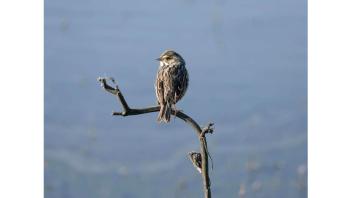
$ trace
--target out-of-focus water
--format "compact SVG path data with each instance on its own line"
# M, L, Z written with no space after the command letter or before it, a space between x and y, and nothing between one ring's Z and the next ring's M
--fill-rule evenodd
M202 125L211 121L215 123L215 133L208 138L209 149L215 164L211 174L213 197L306 197L307 129L307 69L306 0L276 0L258 1L252 0L218 1L183 0L165 1L63 0L45 0L45 198L81 198L184 197L202 197L201 179L187 158L187 152L198 149L199 145L194 131L180 120L175 120L167 125L158 125L155 113L124 118L110 116L113 110L120 110L119 104L114 97L103 91L96 80L97 76L114 76L131 107L142 107L155 104L154 79L159 65L155 60L165 49L174 49L185 58L190 76L190 84L187 94L177 106L193 117Z

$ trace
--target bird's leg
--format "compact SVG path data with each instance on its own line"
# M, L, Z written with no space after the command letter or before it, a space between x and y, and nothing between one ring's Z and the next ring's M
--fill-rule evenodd
M175 120L177 116L176 116L178 112L182 112L182 110L178 110L176 106L176 104L172 104L172 107L171 105L174 117Z
M176 115L178 110L177 109L175 104L172 104L172 109L174 113L174 120L176 120Z

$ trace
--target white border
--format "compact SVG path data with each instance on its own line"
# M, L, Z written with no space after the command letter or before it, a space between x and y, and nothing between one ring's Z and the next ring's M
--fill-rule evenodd
M1 93L0 102L0 128L0 180L1 184L0 197L16 197L14 198L33 197L38 198L43 197L43 86L43 1L12 0L10 1L1 1L0 6L0 72L1 76L0 89Z
M352 65L352 18L351 5L350 1L342 1L310 0L308 6L308 56L308 80L308 141L308 193L309 197L313 198L332 197L352 197L352 140L351 136L352 132L352 75L351 71Z
M309 0L309 25L308 52L309 76L308 80L309 100L308 108L309 116L308 131L309 145L308 149L309 181L308 191L311 198L320 197L352 197L351 179L352 175L352 114L352 56L351 3L344 1ZM0 107L1 114L0 135L0 153L1 159L0 166L1 184L0 197L43 197L43 40L43 1L14 0L0 2L0 22L1 26L0 43L1 94Z

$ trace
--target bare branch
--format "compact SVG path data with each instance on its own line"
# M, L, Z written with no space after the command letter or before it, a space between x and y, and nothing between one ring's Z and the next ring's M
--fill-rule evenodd
M189 116L183 112L179 111L172 110L172 114L174 115L188 124L194 129L198 136L200 141L200 153L197 153L201 156L200 160L198 155L197 159L198 163L201 174L202 174L203 182L204 198L211 198L210 180L208 172L208 154L210 158L210 156L208 152L206 139L205 134L210 133L212 134L214 130L213 123L209 123L206 127L202 128ZM154 106L143 108L135 109L137 108L130 108L124 97L122 93L116 84L115 88L108 85L107 82L108 79L112 80L114 84L114 80L111 78L107 78L99 77L98 80L101 84L104 90L116 96L120 102L123 109L123 112L113 112L112 115L121 116L128 116L144 114L149 113L156 112L160 111L160 106ZM194 164L192 160L191 158L192 163Z
M124 97L120 91L117 85L115 86L117 87L113 88L107 84L106 79L106 78L99 77L98 80L101 84L101 85L105 90L114 95L116 95L121 103L122 106L125 112L128 112L130 109Z

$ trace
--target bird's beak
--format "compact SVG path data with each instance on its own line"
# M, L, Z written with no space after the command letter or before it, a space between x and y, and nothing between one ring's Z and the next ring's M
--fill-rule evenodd
M154 60L161 61L161 58L158 58Z

